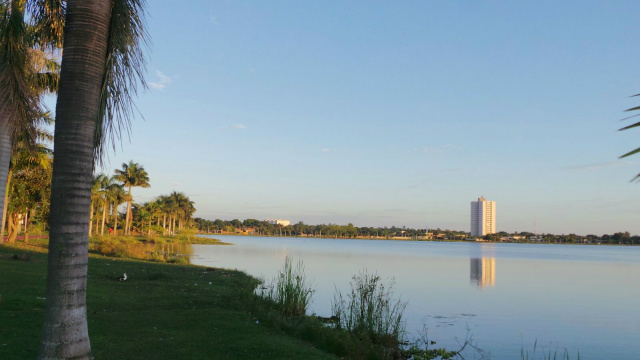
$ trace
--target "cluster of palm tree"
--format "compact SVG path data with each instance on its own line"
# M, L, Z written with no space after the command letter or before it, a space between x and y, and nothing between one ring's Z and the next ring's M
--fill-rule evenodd
M134 206L134 219L137 219L141 225L141 228L145 229L150 233L153 231L161 232L165 235L174 234L192 224L192 216L195 211L194 203L183 193L175 191L168 195L162 195L150 202L138 206ZM153 222L155 222L155 231L154 228Z
M165 235L176 234L178 230L182 230L192 222L191 218L195 211L194 203L183 193L175 191L168 195L162 195L150 202L139 204L133 202L132 187L141 187L145 188L150 186L148 173L141 164L131 162L122 164L122 169L116 169L114 175L110 177L104 174L99 174L94 177L92 184L92 203L90 214L89 235L97 234L104 235L106 227L113 236L118 235L118 221L119 215L118 208L122 203L127 203L123 227L124 236L134 233L143 234L161 233Z
M118 206L126 201L130 198L124 189L123 185L119 183L115 175L110 177L104 174L99 174L94 177L92 184L92 202L90 212L89 235L97 234L104 235L106 226L110 229L113 235L117 235L119 213L118 215ZM112 218L112 222L108 221Z

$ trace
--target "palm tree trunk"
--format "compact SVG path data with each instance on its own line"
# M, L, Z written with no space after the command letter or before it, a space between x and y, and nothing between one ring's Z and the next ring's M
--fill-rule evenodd
M103 212L101 228L101 235L104 235L104 231L106 219L107 211L107 204L108 204L106 200L105 200L103 208Z
M114 222L113 235L116 236L117 236L118 217L118 213L117 206L115 206L116 210L115 209Z
M94 164L94 141L100 110L102 88L105 72L111 5L111 1L97 0L68 0L61 75L56 111L53 174L51 188L50 235L45 315L38 359L92 359L88 331L86 305L86 291L88 264L88 229L91 201L91 186Z
M93 218L94 212L94 208L93 203L90 204L90 208L89 223L88 236L91 236L92 234Z
M131 218L130 220L131 204L131 195L132 187L130 184L128 192L129 198L127 202L127 206L125 222L125 230L124 234L129 236L130 229L129 231L130 227Z
M6 217L6 213L8 198L7 200L9 177L9 167L11 155L11 140L8 123L8 118L6 117L0 112L0 209L3 209L0 218L0 244L4 243L4 234Z
M30 216L29 215L29 211L28 209L25 213L24 218L24 238L23 242L26 244L28 244L29 240L29 235L28 228Z
M101 218L100 208L99 204L96 204L94 216L95 220L95 227L94 234L97 235L98 235L100 227L99 225L100 223Z
M8 213L7 215L7 219L8 227L7 225L8 231L7 242L10 244L14 243L17 235L16 217L14 213Z
M3 197L4 201L3 210L2 216L0 218L2 222L1 221L0 232L0 244L4 243L3 239L3 235L5 230L5 224L8 220L7 215L9 198L9 194L12 175L12 171L10 169L7 177L6 184L6 190Z

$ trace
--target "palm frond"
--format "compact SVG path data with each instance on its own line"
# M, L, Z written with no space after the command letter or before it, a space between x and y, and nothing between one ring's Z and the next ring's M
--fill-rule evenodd
M34 44L39 44L50 49L58 48L62 47L63 37L63 32L66 14L66 1L60 0L36 0L34 1L28 1L27 8L30 14L34 24L34 30L33 35Z
M640 153L640 148L638 148L625 154L620 156L619 158L622 158L630 156L635 154Z
M637 123L624 127L618 130L621 131L629 129L640 126L640 122L637 122Z
M104 148L107 141L111 143L115 151L116 139L121 139L124 133L129 134L132 118L137 110L133 102L133 97L137 96L139 83L143 88L147 87L144 77L146 66L145 56L149 46L148 35L145 29L145 0L113 0L105 78L103 84L100 116L95 136L94 157L97 163L102 163Z
M620 156L619 158L624 158L635 154L640 153L640 148L631 151L625 154ZM619 131L627 130L633 128L638 127L640 126L640 122L638 122L619 129ZM640 110L640 106L636 106L625 110L627 112L632 111L636 111ZM632 180L631 178L631 182L636 181L636 180L640 181L640 174L639 172ZM640 115L640 114L636 114L636 115L631 116L624 119L622 120L626 120ZM636 94L630 97L635 97L640 96L640 94Z
M25 40L26 35L24 19L24 7L21 7L22 2L12 2L10 7L6 5L0 8L0 116L9 121L9 128L14 139L21 133L27 133L31 144L35 144L35 127L38 121L41 107L41 99L38 93L33 88L28 80L33 77L34 71L29 62L29 47Z

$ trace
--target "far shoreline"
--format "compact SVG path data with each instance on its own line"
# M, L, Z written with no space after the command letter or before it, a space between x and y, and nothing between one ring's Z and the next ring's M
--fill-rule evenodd
M233 233L229 232L215 233L208 233L198 232L197 235L201 235L214 236L218 235L225 236L242 236L253 237L276 238L318 239L354 240L392 241L419 242L429 242L476 243L499 244L523 244L546 245L569 245L576 246L580 245L603 246L620 246L631 247L640 246L637 244L622 244L583 242L573 242L575 243L559 242L529 241L505 241L483 240L440 239L420 239L405 237L367 237L363 236L353 237L334 237L312 236L304 236L294 235L290 236L282 235L263 235L243 233Z

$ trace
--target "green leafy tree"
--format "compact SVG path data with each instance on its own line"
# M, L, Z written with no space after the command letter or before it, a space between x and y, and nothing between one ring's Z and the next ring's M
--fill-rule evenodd
M52 159L49 153L44 152L33 158L30 150L24 149L11 159L14 166L12 170L12 178L10 182L10 195L8 201L8 206L7 217L9 225L9 234L8 239L9 243L14 242L20 229L19 222L23 223L22 228L24 232L24 242L28 242L29 234L29 225L34 217L42 219L47 216L50 194L51 169Z
M8 174L6 181L7 190L3 198L4 204L2 212L2 219L7 219L7 215L11 185L13 174L30 169L35 167L50 168L52 163L51 155L52 151L44 144L48 141L52 141L52 136L44 130L38 129L36 134L39 141L35 146L31 146L26 142L24 136L17 139L15 148L11 157ZM0 234L4 234L4 227L5 221L1 221ZM0 245L3 239L0 235ZM46 184L47 190L50 184ZM52 119L48 118L52 123Z

